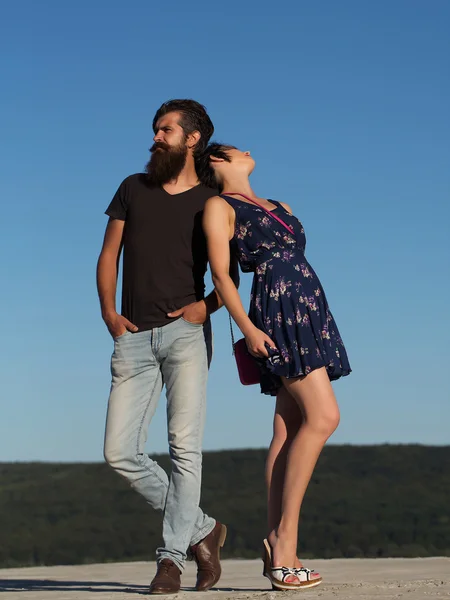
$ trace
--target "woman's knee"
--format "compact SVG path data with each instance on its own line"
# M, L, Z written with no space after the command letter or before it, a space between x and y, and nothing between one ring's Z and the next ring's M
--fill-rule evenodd
M279 392L277 399L276 408L274 418L272 443L275 445L283 445L287 442L291 442L297 434L303 422L303 418L302 413L294 398L289 393L285 388Z
M307 419L307 425L317 434L327 439L334 433L338 426L340 421L340 415L338 407L336 407Z

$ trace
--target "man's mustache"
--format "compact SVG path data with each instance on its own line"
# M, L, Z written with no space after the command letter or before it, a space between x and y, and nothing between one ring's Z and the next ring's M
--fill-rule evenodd
M164 143L165 142L155 142L150 149L150 153L156 152L154 151L158 149L166 150L166 151L170 150L170 146L169 145Z

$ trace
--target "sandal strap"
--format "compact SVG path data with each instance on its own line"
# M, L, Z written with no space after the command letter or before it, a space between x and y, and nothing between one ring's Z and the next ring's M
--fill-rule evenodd
M298 578L301 581L310 581L311 579L311 575L316 572L315 571L307 568L305 567L301 567L303 568L295 568L293 569L294 573Z
M296 569L284 567L275 567L271 569L272 574L276 580L277 580L284 583L287 577L292 576L293 576L297 577L296 570Z

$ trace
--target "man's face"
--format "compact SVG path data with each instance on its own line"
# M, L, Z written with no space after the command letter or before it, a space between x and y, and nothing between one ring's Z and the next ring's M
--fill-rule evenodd
M188 154L188 150L187 139L184 131L178 122L180 118L180 114L176 112L165 114L157 123L153 146L150 148L151 156L150 160L147 164L146 169L149 179L153 184L162 185L177 178L185 166Z
M161 151L173 149L179 149L183 146L186 146L186 136L179 122L181 115L176 112L171 112L160 118L156 124L154 140L155 144L154 151Z

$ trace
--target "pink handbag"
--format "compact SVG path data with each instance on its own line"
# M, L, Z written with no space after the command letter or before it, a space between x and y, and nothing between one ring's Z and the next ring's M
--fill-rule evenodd
M240 380L243 385L252 385L260 383L261 377L260 370L257 363L257 359L251 355L248 350L245 338L241 338L235 343L234 338L231 315L229 315L232 345ZM294 229L290 226L289 226L281 219L265 208L259 203L243 194L237 193L227 193L226 195L240 195L259 207L280 223L292 234Z
M233 354L235 358L237 366L239 378L243 385L252 385L260 383L260 371L256 359L249 353L245 339L246 338L242 338L235 343L231 317L229 316L231 337L232 342Z

